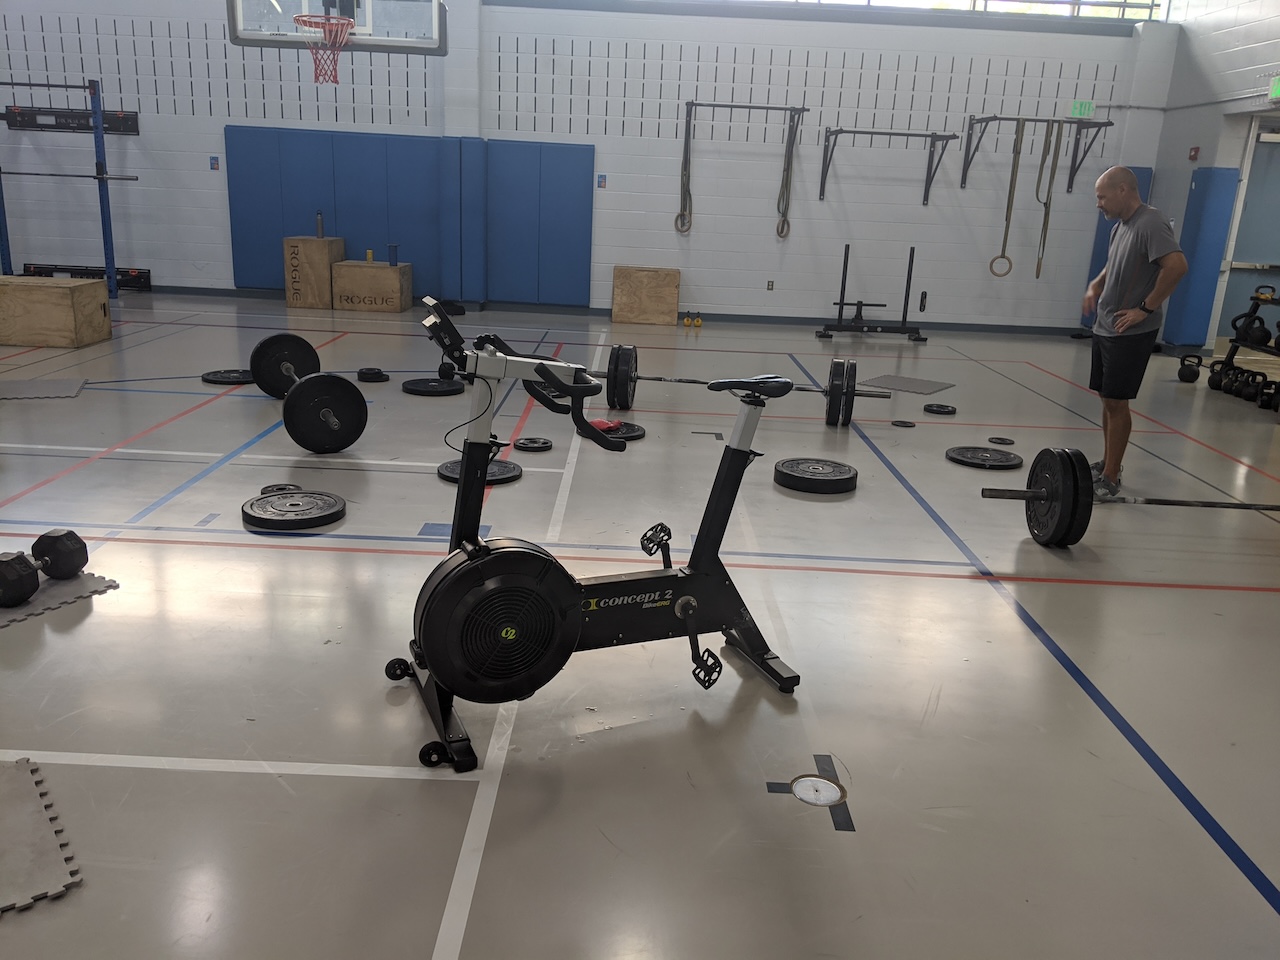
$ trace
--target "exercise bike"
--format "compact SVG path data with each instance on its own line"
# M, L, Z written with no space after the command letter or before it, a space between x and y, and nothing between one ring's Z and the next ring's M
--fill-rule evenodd
M657 523L641 537L641 547L649 557L661 552L662 568L579 579L570 574L553 555L539 545L515 538L479 536L487 468L499 445L491 433L497 384L504 379L520 379L531 396L552 412L570 415L580 434L608 451L625 451L626 442L603 434L584 415L584 400L599 394L603 386L580 366L549 358L519 354L494 334L478 336L470 350L441 304L428 297L427 333L472 387L472 414L462 452L449 553L426 579L416 600L410 659L395 658L386 664L385 675L394 682L409 677L418 690L441 739L424 745L418 759L429 768L449 761L458 773L474 769L478 762L465 728L453 709L454 696L486 704L525 699L554 678L574 652L682 636L688 637L695 680L708 689L719 679L723 665L716 653L699 646L699 634L718 631L782 693L791 693L801 679L769 647L718 555L745 469L758 454L749 448L767 400L785 396L793 387L791 380L771 375L712 381L708 390L733 393L742 402L730 439L725 447L688 563L675 570L671 563L669 526Z

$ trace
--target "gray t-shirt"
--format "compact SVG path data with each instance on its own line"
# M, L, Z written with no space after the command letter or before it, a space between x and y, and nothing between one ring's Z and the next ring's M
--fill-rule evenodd
M1159 272L1157 261L1166 254L1181 251L1170 225L1156 208L1144 204L1127 220L1117 222L1111 230L1104 287L1098 301L1094 335L1117 336L1113 315L1119 310L1134 308L1152 292ZM1162 306L1142 321L1126 329L1123 335L1139 334L1159 329L1163 315Z

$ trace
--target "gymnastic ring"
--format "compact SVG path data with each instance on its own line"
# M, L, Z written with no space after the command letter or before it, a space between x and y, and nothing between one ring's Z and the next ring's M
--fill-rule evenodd
M990 261L989 269L992 274L997 277L1005 277L1012 271L1012 260L1007 256L1002 254L995 257ZM996 270L996 263L1003 260L1008 266L1002 273Z

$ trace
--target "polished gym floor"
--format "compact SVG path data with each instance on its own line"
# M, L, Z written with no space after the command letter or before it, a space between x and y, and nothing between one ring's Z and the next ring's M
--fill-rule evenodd
M1114 504L1099 506L1081 544L1062 551L1032 542L1020 503L979 498L981 486L1024 486L1026 473L960 467L945 450L1007 436L1027 463L1046 445L1100 454L1099 402L1087 389L1089 343L1067 337L931 332L923 345L887 334L814 339L812 325L708 324L701 328L611 327L608 320L488 309L459 318L464 335L495 332L518 346L602 369L611 342L638 344L641 373L709 379L772 372L822 386L831 356L856 357L860 380L893 373L955 384L941 393L857 400L851 429L824 426L822 397L799 393L769 402L722 556L775 651L802 676L794 695L782 695L714 635L703 638L726 662L717 686L700 689L680 638L577 654L550 684L518 704L457 703L481 761L472 773L420 766L418 750L437 736L410 682L388 682L383 664L406 654L418 588L445 552L455 489L435 475L471 399L410 397L399 382L433 374L441 356L420 325L424 307L399 316L285 310L281 301L123 293L112 341L76 350L0 348L0 380L87 378L77 398L0 401L0 550L24 549L47 527L70 526L90 542L90 569L120 589L0 628L0 761L37 760L84 882L62 898L0 915L0 954L6 957L522 960L1248 958L1280 957L1280 765L1279 514ZM738 402L696 386L641 381L630 419L648 430L622 454L603 452L508 383L497 392L500 438L548 437L551 452L514 453L524 478L489 490L485 528L548 545L579 576L654 567L637 540L657 520L671 525L676 563L686 557ZM1280 501L1280 438L1274 414L1176 378L1176 357L1155 355L1136 409L1124 493L1197 499ZM207 386L202 371L244 367L257 340L284 329L308 338L330 372L382 366L392 381L363 385L370 425L353 447L328 457L306 453L281 428L281 404L252 386ZM344 521L301 534L265 534L242 525L240 504L277 481L337 493L349 504ZM775 486L773 463L794 456L844 461L859 470L857 491L829 497ZM844 807L808 806L787 790L792 779L833 770L848 794ZM959 408L951 418L921 412L930 400Z

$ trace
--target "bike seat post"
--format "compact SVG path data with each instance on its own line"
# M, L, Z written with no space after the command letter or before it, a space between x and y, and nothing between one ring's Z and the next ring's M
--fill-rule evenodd
M740 407L728 445L732 448L738 450L750 451L752 442L761 416L764 412L765 402L764 398L754 395L739 397Z

